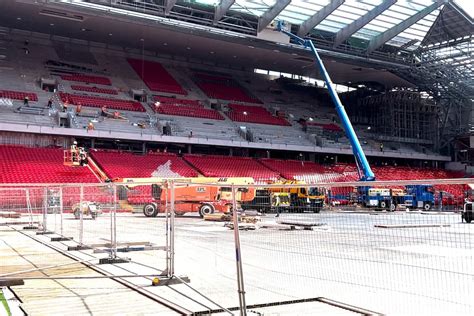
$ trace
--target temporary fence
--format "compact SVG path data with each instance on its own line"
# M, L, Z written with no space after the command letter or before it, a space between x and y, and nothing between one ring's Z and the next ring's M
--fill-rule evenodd
M181 293L180 303L197 314L217 312L239 313L245 315L250 311L264 313L314 314L325 309L321 305L330 304L338 308L385 314L473 314L474 304L470 296L474 289L473 256L474 228L461 219L462 206L457 209L437 208L433 194L420 195L382 190L392 186L418 185L428 187L433 184L464 185L473 179L428 180L370 183L371 188L382 188L368 193L367 183L332 183L281 185L249 185L194 182L176 179L155 183L127 183L28 185L0 185L0 211L18 213L22 217L14 221L28 228L37 227L37 234L51 234L51 240L61 240L70 246L70 251L84 250L112 261L127 258L144 266L153 268L161 278L181 281L183 274L191 280L185 292L181 286L169 299L175 299ZM334 202L330 193L343 186L360 195L348 205ZM193 197L192 190L210 193L206 199ZM198 213L206 214L204 222Z

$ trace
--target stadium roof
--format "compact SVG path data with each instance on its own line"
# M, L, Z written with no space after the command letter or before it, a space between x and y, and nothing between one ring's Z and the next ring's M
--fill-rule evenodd
M406 48L413 50L418 47L441 11L446 1L434 0L324 0L239 0L233 1L195 0L195 2L207 5L220 6L224 3L232 3L228 9L230 11L236 11L256 16L259 20L259 31L273 19L284 20L299 27L298 35L303 36L309 33L321 31L336 34L335 42L341 44L350 37L360 39L369 43L369 50L374 50L385 43L399 47L409 44Z

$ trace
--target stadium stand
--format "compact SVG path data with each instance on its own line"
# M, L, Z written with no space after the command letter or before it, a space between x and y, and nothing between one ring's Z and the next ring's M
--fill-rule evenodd
M141 78L145 83L151 91L157 91L176 94L182 95L186 95L187 93L180 85L167 71L160 63L156 62L149 61L145 61L129 58L127 60L130 65Z
M265 108L258 106L252 106L236 104L228 104L230 111L226 112L226 114L231 120L239 122L245 122L252 123L273 125L290 126L290 125L284 118L272 116Z
M275 181L279 176L277 172L270 170L253 158L245 157L232 157L208 155L209 156L189 154L184 156L184 159L197 169L201 173L205 176L210 177L251 177L258 181Z
M81 74L74 74L70 75L62 75L61 78L62 80L80 82L90 83L95 84L106 85L110 86L112 84L109 78L98 76L87 75Z
M96 97L81 95L77 95L60 92L59 94L62 101L63 102L69 101L68 102L74 105L81 103L83 106L87 106L100 108L105 105L107 108L121 110L132 111L145 112L145 110L139 102L135 101L115 99Z
M112 89L107 89L95 87L88 86L72 85L71 84L71 89L73 90L86 92L97 93L106 94L117 95L118 93L116 90Z

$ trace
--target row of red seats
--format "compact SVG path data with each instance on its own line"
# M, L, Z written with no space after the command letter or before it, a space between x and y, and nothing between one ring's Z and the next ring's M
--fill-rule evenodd
M70 75L63 75L62 74L61 79L69 81L83 82L88 83L98 84L105 85L110 85L112 84L109 78L105 77L88 75L82 74L72 74Z
M174 154L166 153L142 155L137 155L132 153L126 152L92 151L91 155L94 160L105 173L111 178L131 178L162 177L195 177L199 174L180 158Z
M150 90L176 94L187 95L187 93L179 84L168 72L160 63L150 61L133 59L129 58L127 61L148 87Z
M179 105L183 105L199 107L203 107L199 100L195 100L181 99L169 97L161 96L154 96L154 100L159 102L163 104Z
M118 94L117 90L113 89L108 89L88 86L72 85L71 84L71 88L74 90L88 92L106 94L116 95Z
M219 120L224 120L224 118L218 111L211 109L202 108L193 106L182 105L178 106L170 104L162 104L159 106L155 107L156 112L167 115L171 115L191 117L210 119Z
M76 95L60 92L60 97L63 102L68 102L74 105L82 104L80 105L84 106L96 107L100 108L104 106L111 109L131 111L135 111L144 112L146 111L140 103L136 101L124 100L106 98L96 97L81 95Z
M30 148L18 146L0 146L0 183L92 183L99 182L89 169L81 167L75 168L64 166L63 161L63 150L59 149L43 148Z
M264 108L257 106L249 106L237 104L229 104L230 111L225 113L231 120L239 122L243 122L272 125L289 126L291 125L283 118L274 116Z
M38 98L36 93L24 92L18 91L4 90L0 90L0 98L5 98L17 100L22 100L26 98L24 97L28 97L29 101L38 101Z
M210 156L187 154L183 158L203 174L208 177L251 177L258 181L260 180L265 181L274 181L279 178L279 173L278 173L267 168L256 160L252 158L242 157Z

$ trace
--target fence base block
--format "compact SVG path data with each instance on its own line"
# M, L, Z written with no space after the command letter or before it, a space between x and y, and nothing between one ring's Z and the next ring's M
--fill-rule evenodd
M50 237L50 241L53 242L68 241L74 240L73 239L73 237Z
M37 234L35 235L45 235L54 234L54 232L48 231L40 231L35 233Z
M166 247L164 246L135 246L131 247L120 247L115 250L118 252L131 252L140 251L159 250L166 250ZM109 253L112 251L109 249L94 249L93 253Z
M1 279L0 277L0 287L4 287L15 286L24 285L24 280L22 279Z
M130 259L128 258L102 258L100 259L99 260L99 264L111 264L122 263L126 263L130 262Z
M38 226L34 226L33 225L29 226L25 226L24 225L23 230L35 230L39 229Z
M88 250L93 249L90 246L82 245L79 245L75 246L68 246L67 250L70 251Z
M159 276L157 277L155 277L152 281L152 286L158 286L169 285L186 283L190 283L190 281L189 277L185 276L179 276L179 279L175 277Z

